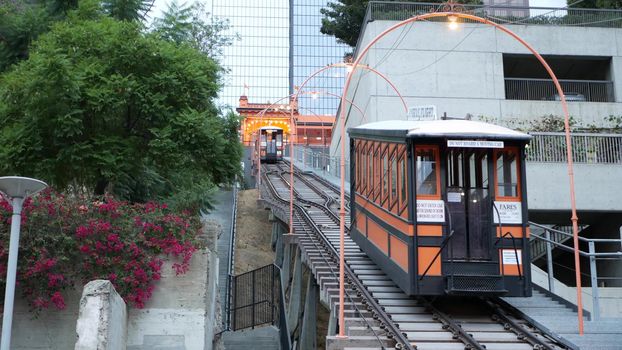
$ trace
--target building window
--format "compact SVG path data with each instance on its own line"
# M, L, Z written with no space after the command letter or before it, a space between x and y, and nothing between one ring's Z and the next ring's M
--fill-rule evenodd
M611 69L611 57L590 56L589 58L570 56L544 56L547 62L556 75L568 102L615 102ZM540 62L532 55L503 54L503 61L506 99L513 100L526 100L559 101L560 96L550 76Z

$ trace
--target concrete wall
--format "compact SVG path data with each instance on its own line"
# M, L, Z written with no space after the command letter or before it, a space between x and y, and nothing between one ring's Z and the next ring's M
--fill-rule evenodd
M158 346L164 346L168 349L200 350L211 349L215 323L215 316L218 261L216 254L208 250L195 252L191 262L190 271L185 275L176 277L169 260L162 267L162 280L157 282L152 298L143 309L129 309L127 329L127 350L151 350ZM73 349L76 342L76 322L78 318L80 298L82 288L67 293L65 310L46 310L37 317L29 311L29 307L23 299L18 297L16 301L12 332L12 350L34 350L39 349L62 350ZM18 288L16 296L20 293Z
M515 127L527 125L529 121L549 114L562 115L561 104L555 101L531 101L505 100L503 65L503 53L529 54L528 50L506 34L489 26L478 24L461 24L458 30L450 31L444 23L422 22L399 28L378 42L363 61L389 77L410 106L436 104L439 115L446 111L449 116L463 116L467 114ZM525 25L509 25L510 29L522 37L543 55L583 55L612 56L611 71L617 103L575 102L569 103L569 113L582 125L604 125L603 117L622 114L622 29ZM407 118L404 108L394 91L381 79L371 73L358 73L347 95L357 105L365 110L365 119L353 109L348 115L347 126L353 126L372 121ZM366 24L360 49L384 30L398 22L377 20ZM337 155L340 142L340 127L337 123L331 145L331 155Z
M143 309L133 309L129 311L127 350L152 350L156 345L161 346L167 345L167 349L196 350L210 349L213 336L211 332L213 328L213 316L215 308L215 285L209 281L217 276L217 255L205 249L205 251L195 253L188 273L182 276L176 276L169 261L162 268L162 279L156 286L153 296Z
M575 164L574 168L577 209L587 211L622 211L622 200L615 194L622 193L622 166L605 164ZM569 181L566 163L546 163L528 162L526 167L527 173L528 210L555 210L570 211Z
M28 350L43 349L62 350L73 349L76 342L76 320L78 319L79 307L79 303L82 287L75 290L65 293L66 308L63 310L49 310L43 311L37 318L33 313L29 312L29 308L25 300L20 297L21 293L19 287L16 292L16 299L12 329L12 340L11 349L16 350Z

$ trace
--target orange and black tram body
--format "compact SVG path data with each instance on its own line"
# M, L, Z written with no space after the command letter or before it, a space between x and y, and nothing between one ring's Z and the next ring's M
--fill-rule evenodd
M359 245L390 277L402 290L411 295L484 295L531 296L528 239L527 200L525 178L525 147L530 139L529 135L502 127L477 121L454 120L406 121L402 120L371 123L349 129L351 154L351 236Z

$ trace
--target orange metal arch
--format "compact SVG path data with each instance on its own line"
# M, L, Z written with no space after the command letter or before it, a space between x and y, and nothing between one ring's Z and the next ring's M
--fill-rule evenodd
M363 58L377 42L389 33L407 24L430 18L454 16L490 25L502 31L518 41L538 59L552 79L561 99L563 114L567 147L568 173L570 180L570 197L571 203L575 265L577 289L577 294L579 333L583 335L583 327L582 304L580 270L578 244L578 217L576 211L576 204L571 141L568 110L565 96L557 78L548 64L537 51L515 33L501 25L481 17L465 13L450 11L429 13L415 16L400 22L388 28L378 35L361 50L353 64L353 69L347 76L343 91L341 104L345 106L345 98L354 73ZM340 113L341 139L341 158L340 162L341 180L340 211L340 251L343 252L344 247L345 199L344 191L345 181L345 111L341 108ZM342 252L340 258L340 291L339 336L344 338L344 302L343 298L344 288L344 279L343 272L344 258Z

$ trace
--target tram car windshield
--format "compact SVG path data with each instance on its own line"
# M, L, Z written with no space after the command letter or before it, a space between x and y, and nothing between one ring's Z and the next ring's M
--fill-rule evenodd
M262 163L263 162L270 163L274 163L283 159L283 152L284 148L283 141L283 129L278 127L272 126L269 126L260 128L260 135L259 150Z
M446 295L531 296L528 239L529 235L525 175L525 148L531 137L526 134L503 127L477 121L453 120L403 121L405 120L370 123L349 129L351 152L351 236L359 245L392 279L402 290L411 295Z

